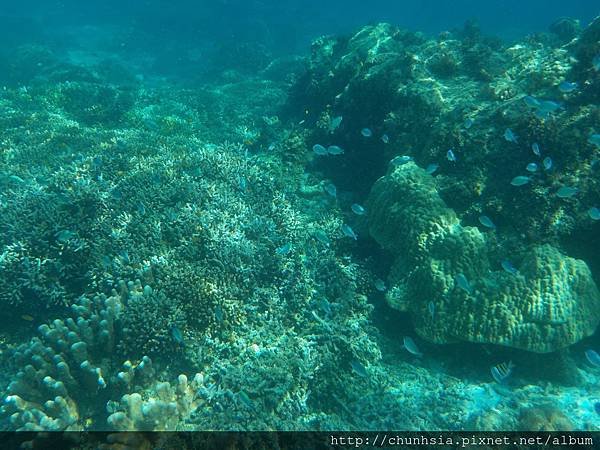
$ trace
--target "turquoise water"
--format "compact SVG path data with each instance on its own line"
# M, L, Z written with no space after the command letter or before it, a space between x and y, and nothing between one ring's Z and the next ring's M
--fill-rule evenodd
M448 7L445 2L359 3L274 2L88 3L9 3L0 7L0 250L0 430L530 430L600 431L600 291L600 22L589 2L490 2L485 8L466 0Z

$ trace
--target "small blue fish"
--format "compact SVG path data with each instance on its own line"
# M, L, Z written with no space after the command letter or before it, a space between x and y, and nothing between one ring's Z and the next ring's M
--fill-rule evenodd
M593 365L597 367L600 367L600 356L595 350L589 349L585 351L585 355L588 361Z
M600 209L596 207L591 207L588 211L588 213L589 217L593 220L600 220Z
M170 329L171 336L176 344L181 347L185 347L185 344L182 332L181 331L177 326L173 325Z
M427 173L431 175L437 171L439 167L439 165L435 163L431 163L425 169Z
M351 209L354 214L361 216L365 214L366 212L365 208L359 204L354 203L354 204L351 205Z
M503 260L501 263L503 270L512 275L516 275L518 272L518 271L512 264L509 260Z
M381 140L384 144L388 144L390 140L389 136L386 134L384 134L381 136Z
M518 138L516 134L509 128L508 127L505 131L503 136L506 141L513 143L518 143Z
M285 255L289 253L291 249L291 244L289 243L287 243L282 246L277 248L276 250L276 254L281 255Z
M463 127L468 130L469 129L471 128L474 123L474 120L471 118L466 118L464 122Z
M328 150L322 145L318 144L315 144L312 148L313 152L317 155L321 156L326 155L328 154Z
M327 148L327 153L331 155L339 155L344 154L344 149L336 145L332 145Z
M549 112L544 111L539 109L537 109L534 114L535 114L536 117L541 120L546 120L549 116Z
M416 344L412 338L408 336L404 336L403 341L404 347L407 351L415 356L419 357L423 356L423 355L418 348Z
M428 304L428 310L430 314L432 320L434 320L435 314L435 305L433 301L430 301Z
M507 363L502 363L495 366L492 366L490 370L493 378L498 384L502 384L512 375L514 367L515 367L511 360Z
M549 100L544 100L546 101L541 101L538 107L538 111L545 113L553 113L557 110L563 108L561 104L557 102Z
M578 189L573 187L567 186L562 186L557 192L557 196L560 198L570 198L577 194L578 190Z
M535 114L539 119L545 119L551 114L562 108L561 104L557 102L549 100L543 100L545 101L540 101Z
M526 169L529 172L533 173L538 171L538 166L537 164L532 162L532 163L527 164Z
M120 259L123 264L129 264L131 261L127 250L121 250L118 254L118 255Z
M317 301L317 306L327 315L325 316L330 316L332 313L331 305L329 301L325 298L321 298L321 299Z
M253 402L249 397L244 391L239 391L237 395L237 397L240 401L242 403L250 410L254 410L255 406Z
M345 224L344 223L341 227L341 229L343 233L346 237L353 238L351 239L357 240L357 236L353 230L349 225Z
M594 405L594 409L597 414L600 415L600 402L595 402Z
M465 275L461 273L459 273L455 278L455 282L458 287L463 290L469 294L473 293L472 292L472 289Z
M313 234L316 240L320 242L326 246L330 246L330 240L327 234L322 230L316 230Z
M544 158L542 163L544 168L544 170L548 171L552 169L553 165L553 162L551 158L549 157L545 157L547 158Z
M327 183L324 187L324 191L331 196L335 198L337 195L337 189L335 185L331 183Z
M368 373L364 365L357 360L352 360L351 363L352 370L359 376L364 378L368 377Z
M491 229L495 229L496 227L495 225L489 217L485 215L481 215L478 219L481 224L486 227Z
M238 180L238 186L241 192L243 193L246 191L247 185L246 177L240 176Z
M361 131L361 135L364 137L368 138L372 137L372 131L368 128L363 128Z
M531 147L533 152L536 156L541 156L541 151L538 143L533 143Z
M374 281L374 285L377 290L381 292L385 292L387 288L386 287L385 282L379 278L378 278Z
M588 139L588 143L589 143L596 146L596 147L600 148L600 134L592 134Z
M77 235L73 232L69 230L64 230L57 232L55 235L57 241L62 243L66 243L67 242L72 238L76 236Z
M339 116L332 118L330 122L329 130L332 131L336 130L340 125L343 119L343 117L342 116Z
M449 149L446 154L448 161L452 162L456 162L457 160L456 156L452 149Z
M516 176L518 177L514 177L511 181L511 185L516 186L522 186L529 183L531 179L527 176Z
M574 91L578 88L578 84L575 82L562 81L558 86L558 89L563 93L570 93Z
M538 108L540 104L540 103L535 97L528 95L529 96L525 96L523 99L527 106L531 108Z
M222 307L219 305L217 305L214 312L215 318L215 319L217 322L218 323L222 323L224 318L224 313Z
M102 259L102 265L104 269L108 269L112 267L113 263L112 264L112 259L110 256L106 255L104 255Z
M592 65L595 71L600 71L600 54L597 54L592 60Z
M116 200L120 200L123 198L123 194L120 190L115 188L111 191L110 192L111 197L115 199Z
M275 150L276 148L276 144L274 143L272 143L268 146L267 151L271 152Z
M391 164L395 166L400 166L408 163L408 162L412 161L412 157L407 155L403 155L401 156L397 156L390 161Z

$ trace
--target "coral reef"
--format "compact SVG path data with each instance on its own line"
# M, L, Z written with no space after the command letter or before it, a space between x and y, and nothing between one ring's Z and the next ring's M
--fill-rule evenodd
M416 331L423 337L437 343L445 343L457 340L504 345L536 352L551 352L568 346L592 334L600 321L600 295L587 265L582 261L567 257L548 244L534 247L522 254L522 261L516 273L509 273L501 268L501 262L493 259L495 250L484 234L476 228L462 225L453 211L448 208L436 192L434 178L413 162L392 169L374 185L368 202L370 233L384 247L398 255L389 277L391 286L386 298L393 307L412 313Z
M589 137L597 133L599 72L591 66L598 49L598 19L584 30L566 18L543 33L509 44L483 36L475 24L431 38L386 24L366 26L350 36L316 38L309 58L283 57L273 61L269 47L225 41L204 73L211 80L198 85L197 73L182 85L162 79L144 79L137 65L118 60L77 65L40 46L23 46L0 56L7 87L0 91L0 310L7 326L0 327L0 430L50 430L489 429L524 427L598 430L597 399L589 395L598 377L582 356L598 336L576 343L593 333L600 319L598 280L600 256L594 251L599 223L588 213L600 195L598 146ZM319 155L311 150L316 143L343 147L338 154ZM500 384L489 367L515 367ZM402 336L414 336L419 356L401 346ZM195 66L190 54L177 74ZM510 180L526 176L526 183L515 187ZM171 64L174 56L164 53L162 63Z
M111 296L100 295L90 299L83 296L72 308L72 317L65 320L57 319L50 324L39 326L39 336L13 350L13 364L21 369L15 374L15 379L8 386L1 413L9 416L11 428L20 431L43 431L96 429L135 430L154 430L175 429L178 423L195 409L196 394L203 381L199 374L190 385L185 375L180 375L176 389L172 390L169 384L155 381L155 371L149 358L145 356L136 364L126 361L119 370L114 356L116 347L115 337L119 335L119 322L124 306L123 297L114 290ZM108 402L108 410L114 412L104 420L97 401ZM133 392L124 394L119 405L109 399L123 392ZM151 386L142 394L131 391L144 384ZM142 295L122 287L122 291L133 297ZM125 407L125 412L117 410Z

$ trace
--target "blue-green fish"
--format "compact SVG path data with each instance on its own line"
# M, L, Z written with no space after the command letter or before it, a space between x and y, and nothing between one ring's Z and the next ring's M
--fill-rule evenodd
M516 275L518 272L518 271L512 264L509 260L503 260L501 263L503 270L512 275Z
M525 96L523 99L527 106L528 106L531 108L538 108L540 104L539 99L538 101L535 97L528 95L529 96Z
M340 125L343 119L343 117L342 116L338 116L333 118L330 120L329 130L332 131L336 130Z
M390 163L396 166L400 166L405 164L411 161L412 157L405 155L401 155L403 156L397 156L390 161Z
M327 148L327 153L334 156L343 154L344 153L344 149L336 145L332 145Z
M458 287L463 290L469 294L471 294L472 290L471 286L466 277L463 273L459 273L455 278L455 282Z
M369 138L372 136L372 131L368 128L363 128L361 131L361 135L364 137Z
M312 148L313 152L317 155L321 156L326 155L328 154L328 150L322 145L318 144L315 144Z
M430 301L427 306L428 306L428 310L432 320L434 320L435 314L435 303L432 301Z
M495 225L489 217L485 215L481 215L479 218L479 222L484 226L491 229L495 229L496 227Z
M600 367L600 356L595 350L589 349L585 351L585 355L588 361L593 365L597 367Z
M364 207L359 204L358 204L355 203L351 205L351 210L357 215L364 215L366 211Z
M291 245L290 243L286 243L282 246L277 248L276 250L276 254L280 255L284 255L288 254L291 249Z
M538 166L537 164L532 162L532 163L527 164L526 169L529 172L533 173L538 171Z
M518 143L518 138L516 134L509 128L508 127L505 131L503 136L506 141L513 143Z
M368 377L368 373L364 365L357 360L352 360L351 363L352 370L358 375L363 378Z
M600 148L600 134L592 134L588 139L588 143L592 144L599 148Z
M431 163L425 169L427 173L431 175L437 171L439 167L439 165L435 163Z
M522 186L529 183L531 179L527 176L516 176L518 177L514 177L511 182L511 185L516 186Z
M423 355L418 348L416 344L412 338L406 335L403 339L404 348L410 353L418 357L424 356Z
M181 347L185 347L185 344L182 332L181 331L176 325L172 325L170 329L171 336L176 344Z
M349 237L355 240L357 240L357 236L353 230L349 225L345 224L344 223L341 227L341 229L343 233L346 237Z
M575 82L563 81L558 85L558 89L563 93L570 93L574 91L578 88L578 84Z
M593 220L600 220L600 209L596 207L591 207L588 211L588 213L589 217Z
M570 198L577 194L578 190L578 189L573 187L567 186L562 186L557 192L557 196L560 198Z
M327 183L324 187L324 191L331 196L335 198L337 195L337 190L335 185L331 183Z
M379 278L378 278L374 281L374 285L377 290L381 292L385 292L386 290L386 286L384 281Z
M330 240L327 234L322 230L316 230L313 234L316 240L320 242L326 246L330 246Z

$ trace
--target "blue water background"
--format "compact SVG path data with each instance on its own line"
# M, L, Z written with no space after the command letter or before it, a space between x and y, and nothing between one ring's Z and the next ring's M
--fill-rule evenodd
M146 32L166 43L173 41L190 45L201 40L259 40L280 51L301 51L316 36L324 34L348 33L357 27L367 23L387 21L409 29L433 34L459 27L468 19L476 19L485 33L509 39L544 30L557 18L566 16L578 18L584 26L600 12L600 8L596 2L588 0L516 0L494 1L468 0L373 0L367 1L345 0L264 1L250 0L215 0L211 1L171 0L82 1L78 0L51 1L43 0L11 1L0 1L0 35L5 43L15 40L39 39L60 31L66 27L88 25L107 25L128 27ZM157 45L149 40L148 45Z

